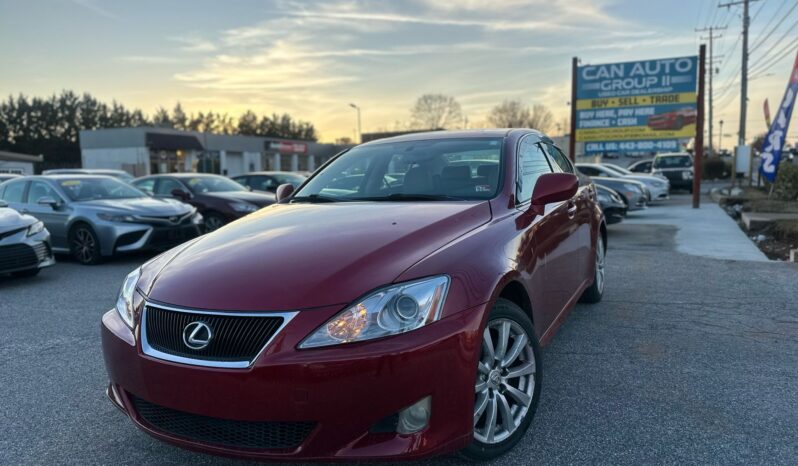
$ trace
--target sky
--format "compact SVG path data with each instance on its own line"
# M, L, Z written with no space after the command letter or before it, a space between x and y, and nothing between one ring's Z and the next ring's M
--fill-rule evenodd
M314 123L323 141L355 136L357 121L351 102L361 107L363 132L392 129L409 120L414 99L425 93L443 93L457 98L470 125L481 125L492 107L509 98L547 106L561 123L569 115L571 57L578 56L584 64L696 55L702 34L694 29L709 26L727 26L714 46L717 57L715 81L715 141L720 141L718 120L724 120L722 145L729 148L735 143L739 114L739 96L741 7L717 8L718 0L444 0L208 1L0 0L0 96L16 94L47 96L67 88L152 113L159 107L172 108L178 100L188 112L212 110L237 116L249 108L259 114L283 113ZM749 86L748 136L765 131L762 103L767 97L773 110L781 101L798 44L798 3L794 0L762 0L751 3L751 80ZM798 124L794 124L789 136L798 139Z

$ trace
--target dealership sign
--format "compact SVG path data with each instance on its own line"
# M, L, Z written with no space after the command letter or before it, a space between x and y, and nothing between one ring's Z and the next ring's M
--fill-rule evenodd
M698 56L597 65L580 66L577 70L576 87L576 141L585 143L585 153L636 152L655 152L680 150L680 140L694 137L697 114L696 99Z
M303 154L307 153L307 143L284 141L272 141L268 143L270 150L277 151L284 154Z
M781 104L778 109L774 120L765 139L761 160L760 171L765 178L771 183L775 182L778 167L783 147L796 97L798 93L798 56L796 56L796 60L793 67L785 94Z

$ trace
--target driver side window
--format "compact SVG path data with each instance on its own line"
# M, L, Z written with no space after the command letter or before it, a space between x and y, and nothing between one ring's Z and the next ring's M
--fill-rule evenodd
M49 197L57 201L61 201L61 198L55 190L47 183L40 181L32 181L28 191L27 202L29 204L36 204L42 198Z
M155 195L159 197L172 197L172 190L178 189L185 192L185 189L181 183L171 178L161 178L156 185Z
M530 201L537 180L541 175L552 172L550 165L540 145L530 135L520 140L517 158L516 204L521 204Z

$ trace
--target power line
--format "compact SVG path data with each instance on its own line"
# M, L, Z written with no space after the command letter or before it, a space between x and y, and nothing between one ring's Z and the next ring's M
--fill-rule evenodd
M751 51L753 51L763 44L778 28L789 16L798 6L798 2L793 5L793 6L786 14L782 16L781 20L773 27L767 35L751 47ZM790 27L782 38L791 31L792 27L798 24L798 21ZM781 39L775 41L778 43Z
M779 62L784 58L790 54L794 52L794 47L798 45L798 36L793 41L787 44L783 47L777 52L769 58L766 62L759 65L760 66L751 72L753 73L762 73L768 70L773 66Z

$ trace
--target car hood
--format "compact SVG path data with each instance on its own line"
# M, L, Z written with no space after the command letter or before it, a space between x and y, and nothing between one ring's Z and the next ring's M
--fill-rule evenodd
M260 311L296 310L349 303L368 291L392 282L403 272L428 255L460 236L488 222L491 217L489 202L368 203L348 202L319 204L276 204L228 225L193 242L169 260L157 261L151 266L160 268L159 272L143 269L142 276L150 277L138 286L154 301L197 309Z
M181 215L186 213L193 208L188 205L174 200L145 197L143 198L119 199L96 200L75 202L75 204L80 206L93 208L104 211L111 211L121 214L148 216L160 216Z
M264 207L276 203L276 198L274 194L260 192L240 191L231 191L229 192L214 192L202 193L202 196L211 197L228 201L245 201L256 205L260 207Z
M21 214L15 210L10 208L0 208L0 233L4 233L10 231L26 227L36 222L35 218L31 216Z
M620 186L625 183L637 186L642 188L646 185L640 181L634 179L628 178L618 178L604 177L592 176L591 179L598 184L609 186L613 189L612 186Z

